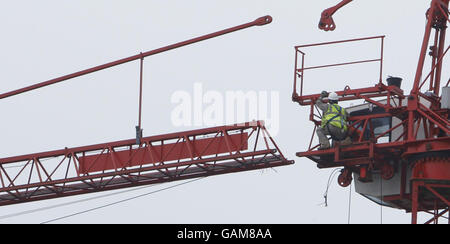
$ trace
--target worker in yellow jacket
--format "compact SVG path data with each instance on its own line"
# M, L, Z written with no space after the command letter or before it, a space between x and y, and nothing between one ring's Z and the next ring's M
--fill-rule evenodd
M316 105L323 111L321 126L317 129L317 133L319 140L320 146L319 150L330 149L330 143L326 135L330 135L333 140L342 141L347 141L351 138L347 138L348 130L347 119L349 115L345 109L338 105L339 96L333 92L329 94L325 90L321 94L320 98L316 101ZM322 100L328 96L328 104Z

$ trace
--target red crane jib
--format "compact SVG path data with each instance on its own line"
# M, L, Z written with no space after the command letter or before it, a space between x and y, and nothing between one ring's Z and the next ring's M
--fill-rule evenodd
M34 90L134 61L140 60L139 116L135 139L64 149L4 158L0 158L0 206L83 194L132 187L232 173L276 167L293 164L294 161L286 159L265 127L263 121L255 121L227 126L221 126L167 134L142 138L141 118L142 104L143 64L144 58L234 32L252 27L265 25L272 22L272 16L263 16L253 21L233 27L128 57L16 90L0 94L0 100Z
M141 145L134 139L92 145L4 158L0 158L0 206L83 194L132 187L240 172L290 165L295 162L285 158L265 127L263 121L255 121L246 123L193 130L153 136L141 138Z
M84 174L114 169L121 169L127 167L140 166L140 165L160 163L162 162L186 159L192 159L229 152L229 150L224 136L202 139L198 139L194 141L189 141L166 144L116 152L112 151L108 153L83 156L79 158L80 166L80 173ZM233 152L240 151L248 149L248 133L241 133L228 136L229 142Z

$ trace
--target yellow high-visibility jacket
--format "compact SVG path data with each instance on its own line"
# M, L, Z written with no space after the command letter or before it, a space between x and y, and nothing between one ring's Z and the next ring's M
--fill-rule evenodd
M321 123L321 127L323 128L327 126L329 124L341 129L343 128L346 130L348 129L347 125L345 108L343 108L336 104L329 104L327 111L324 112Z

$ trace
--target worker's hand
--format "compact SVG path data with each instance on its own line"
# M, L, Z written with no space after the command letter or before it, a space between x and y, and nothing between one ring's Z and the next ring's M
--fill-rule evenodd
M329 93L326 91L322 91L321 96L319 97L323 98L328 97Z

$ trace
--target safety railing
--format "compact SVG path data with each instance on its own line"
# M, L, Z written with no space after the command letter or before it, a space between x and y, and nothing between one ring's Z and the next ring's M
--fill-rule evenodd
M368 63L379 62L379 83L382 83L383 69L384 43L385 36L372 36L374 37L369 37L353 39L337 41L329 42L318 43L303 45L295 46L295 69L293 93L293 97L299 100L303 100L304 96L303 94L304 88L304 74L306 70L320 69L325 68L340 66L360 64L364 63ZM305 58L306 52L301 50L310 47L314 47L330 45L335 45L344 43L365 41L372 40L376 40L380 40L380 54L379 58L350 61L340 63L326 64L314 66L305 67Z

